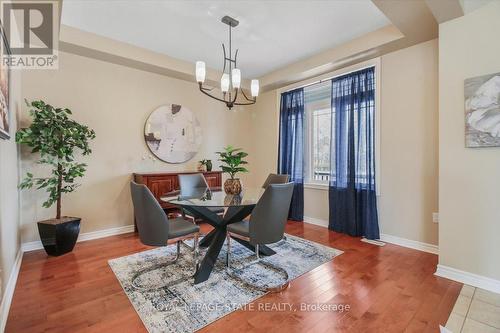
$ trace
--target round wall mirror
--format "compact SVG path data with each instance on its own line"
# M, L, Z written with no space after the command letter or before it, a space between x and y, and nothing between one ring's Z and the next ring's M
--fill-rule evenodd
M176 104L168 104L166 105L161 105L152 112L146 121L144 134L146 143L149 148L154 155L161 160L168 163L183 163L193 158L197 153L202 141L202 131L198 120L191 110L183 106Z

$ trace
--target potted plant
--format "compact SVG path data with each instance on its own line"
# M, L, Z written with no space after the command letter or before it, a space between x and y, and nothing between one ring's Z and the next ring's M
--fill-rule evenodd
M199 162L201 167L203 167L204 166L206 171L208 172L212 171L212 161L208 159L204 159L200 161Z
M76 178L83 176L86 170L86 164L75 161L75 154L78 150L83 155L90 155L89 141L95 138L95 132L87 127L69 118L72 113L69 109L56 108L42 101L34 101L30 103L27 101L32 122L29 127L20 129L16 134L16 142L27 146L31 149L31 153L39 153L38 164L47 165L52 169L49 177L36 177L29 172L19 186L22 189L28 189L34 186L38 189L45 189L48 194L48 199L43 203L43 207L48 208L56 203L56 216L52 219L38 222L38 228L41 240L47 254L57 256L72 251L78 236L81 218L75 217L61 216L61 197L63 193L71 193L80 185L75 182Z
M221 167L223 172L229 174L230 178L225 181L224 185L224 189L227 194L240 194L242 189L240 179L234 176L239 172L249 172L245 167L241 166L249 163L243 159L249 155L245 152L243 152L241 148L235 148L229 145L230 146L225 147L223 152L215 152L219 155L219 159L222 163Z

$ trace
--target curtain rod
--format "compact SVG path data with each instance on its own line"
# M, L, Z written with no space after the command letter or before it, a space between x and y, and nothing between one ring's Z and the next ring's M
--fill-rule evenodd
M297 89L304 88L308 87L309 86L322 83L326 81L329 81L335 78L350 74L359 71L376 66L372 64L370 64L370 65L353 70L340 74L329 77L316 81L286 90L281 93L284 93L289 92Z

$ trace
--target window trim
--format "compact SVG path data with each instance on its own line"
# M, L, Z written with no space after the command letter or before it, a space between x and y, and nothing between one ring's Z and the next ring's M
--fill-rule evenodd
M322 186L329 187L329 181L323 181L315 180L313 176L313 172L311 168L313 161L313 155L310 149L313 141L313 136L312 138L313 132L312 130L313 126L312 122L313 120L313 113L305 109L306 118L307 116L306 122L306 126L305 131L306 129L304 144L304 157L305 155L304 162L305 163L304 170L304 181L306 185Z
M304 188L311 189L326 191L330 190L329 189L329 184L327 183L319 183L309 182L304 184Z
M368 60L330 72L305 80L283 87L277 90L277 98L278 118L279 120L279 115L280 95L284 92L329 80L350 73L361 70L370 67L375 67L375 151L375 169L376 191L377 196L381 196L381 162L380 158L381 154L381 135L380 131L381 107L381 64L380 57L379 57ZM328 189L328 183L322 183L312 182L305 176L308 170L304 170L304 187L317 189L323 187ZM305 133L305 145L304 152L309 158L309 141L307 139L310 133Z

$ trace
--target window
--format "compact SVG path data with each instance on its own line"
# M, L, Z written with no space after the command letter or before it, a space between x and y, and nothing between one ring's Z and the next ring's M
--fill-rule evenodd
M330 176L330 153L331 131L331 80L313 85L304 88L304 98L306 118L305 124L306 128L305 171L306 183L328 184Z
M347 179L347 175L339 175L335 170L331 170L331 160L335 161L335 155L331 157L331 152L336 151L330 147L335 144L335 139L332 140L332 134L335 138L335 128L331 129L332 123L336 123L336 118L335 107L332 107L332 80L328 79L324 81L304 87L305 129L304 169L305 183L311 185L328 185L330 181L336 182L336 178L343 179ZM366 161L370 161L374 168L377 163L376 159L372 159L371 153L377 144L378 138L372 138L371 142L374 146L368 147L361 145L355 145L355 164L356 176L355 183L361 186L371 183L367 177ZM365 101L359 105L354 103L354 113L353 117L355 130L354 137L355 142L366 140L366 135L373 135L373 130L370 130L365 122L365 118L358 116L360 111L365 112L367 108L376 112L375 99ZM339 98L346 98L351 95L344 94ZM375 117L375 114L370 114L370 117ZM377 84L372 81L373 87ZM374 132L378 132L377 128ZM377 166L374 170L378 170ZM333 176L334 179L329 179Z

